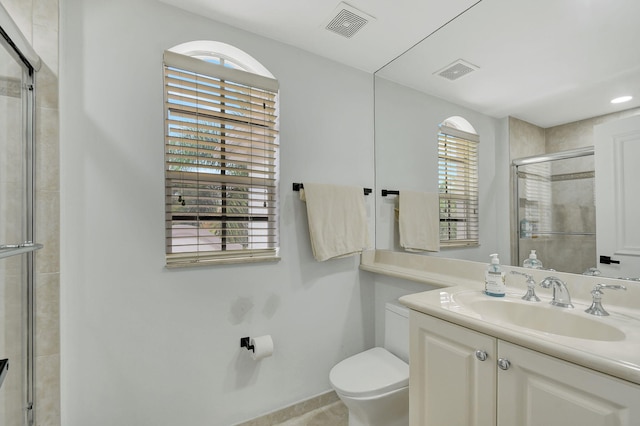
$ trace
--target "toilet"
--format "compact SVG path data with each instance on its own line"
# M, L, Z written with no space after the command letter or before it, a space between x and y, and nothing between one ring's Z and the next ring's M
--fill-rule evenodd
M408 363L409 337L408 309L394 302L388 302L385 306L385 326L384 347L376 347L352 356L340 362L331 369L329 376L331 385L339 397L349 410L349 426L409 426L409 367Z

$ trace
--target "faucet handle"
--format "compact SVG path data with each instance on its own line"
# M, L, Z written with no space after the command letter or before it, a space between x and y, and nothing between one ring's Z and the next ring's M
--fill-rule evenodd
M601 302L603 292L600 290L604 288L615 290L626 290L626 287L624 285L614 284L597 284L591 292L593 299L591 306L584 311L590 314L598 316L607 316L611 315L603 308Z
M518 271L512 270L510 274L520 275L526 277L527 289L526 294L522 298L523 300L530 301L535 301L539 303L540 299L535 293L535 289L536 283L532 275Z
M592 293L596 291L602 293L600 290L603 288L611 289L616 290L624 290L628 289L623 285L617 284L596 284Z

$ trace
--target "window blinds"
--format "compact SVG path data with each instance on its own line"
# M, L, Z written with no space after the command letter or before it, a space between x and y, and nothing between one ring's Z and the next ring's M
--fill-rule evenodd
M479 139L477 135L465 132L445 126L441 126L438 136L440 220L440 240L442 246L470 246L479 244L478 185L478 145Z
M164 56L165 110L165 182L166 246L167 266L217 262L241 262L277 259L277 171L278 137L276 109L278 84L275 80L167 51Z

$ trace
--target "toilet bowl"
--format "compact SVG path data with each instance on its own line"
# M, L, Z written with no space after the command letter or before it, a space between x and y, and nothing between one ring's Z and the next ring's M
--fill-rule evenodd
M408 357L408 309L394 303L387 303L385 307L385 347L376 347L352 356L335 365L330 371L329 378L332 386L349 411L349 426L407 426L409 422L409 372Z

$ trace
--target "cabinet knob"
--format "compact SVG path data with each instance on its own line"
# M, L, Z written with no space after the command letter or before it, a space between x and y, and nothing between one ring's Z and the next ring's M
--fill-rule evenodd
M485 361L488 357L487 351L481 350L480 349L475 351L475 355L477 359L481 361Z
M499 358L497 362L499 368L503 370L507 370L509 369L511 364L509 360L504 358Z

